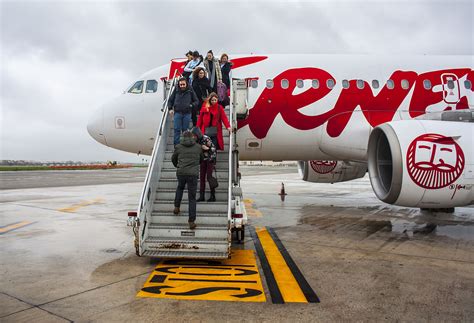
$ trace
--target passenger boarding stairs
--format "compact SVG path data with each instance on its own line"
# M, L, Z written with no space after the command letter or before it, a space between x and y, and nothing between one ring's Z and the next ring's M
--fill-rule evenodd
M171 158L174 150L173 139L173 118L169 116L167 105L167 98L163 105L163 115L157 135L146 178L139 206L138 215L134 225L135 239L135 245L138 255L165 258L188 258L227 259L230 254L231 235L230 222L232 211L232 188L235 184L231 177L237 178L231 174L232 155L234 144L234 134L229 135L227 131L223 131L225 147L224 151L218 151L216 170L219 185L216 191L216 202L198 202L197 209L196 229L190 230L188 223L188 196L186 187L180 207L181 212L178 216L173 214L174 200L177 184L176 169L172 163ZM170 95L178 82L174 79L166 83L166 98ZM235 124L231 106L226 108L226 113L234 130ZM209 197L209 186L206 182L206 201ZM199 180L196 198L199 197Z

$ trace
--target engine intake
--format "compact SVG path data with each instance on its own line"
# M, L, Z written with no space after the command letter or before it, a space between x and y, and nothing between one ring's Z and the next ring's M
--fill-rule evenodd
M313 161L299 161L298 164L299 172L304 181L319 183L331 183L347 181L363 177L367 170L366 164L342 161L324 160L315 160Z
M373 189L377 197L386 203L404 206L427 208L446 208L474 204L474 153L473 149L474 127L472 123L438 121L430 120L405 120L386 123L374 128L369 138L368 151L368 170Z

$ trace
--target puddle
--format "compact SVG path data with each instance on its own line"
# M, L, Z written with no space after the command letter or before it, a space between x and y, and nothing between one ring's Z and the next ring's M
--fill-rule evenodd
M391 231L400 234L405 234L410 237L426 235L443 236L458 240L463 240L474 241L474 223L456 224L440 224L430 222L426 223L417 223L409 221L400 220L391 220Z
M107 249L103 249L100 251L107 253L121 253L123 252L114 248L109 248Z
M427 236L436 237L442 236L458 240L474 241L474 223L470 222L460 223L435 223L436 220L432 222L417 222L401 219L386 219L375 220L356 217L350 217L330 216L303 216L298 223L302 224L306 224L314 226L321 230L330 231L337 233L354 232L365 234L367 237L373 234L393 233L405 236L410 238Z
M392 232L394 232L402 234L406 234L410 237L417 235L427 235L444 236L455 239L474 241L474 223L456 224L439 224L431 222L425 223L417 223L409 221L400 220L396 220L391 220Z

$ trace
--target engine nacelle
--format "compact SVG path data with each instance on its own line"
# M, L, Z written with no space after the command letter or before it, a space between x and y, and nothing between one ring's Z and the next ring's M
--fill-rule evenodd
M386 123L374 128L369 138L368 151L368 169L373 190L379 199L387 203L403 206L426 208L448 208L467 205L474 203L474 150L473 146L474 136L474 123L422 120L403 120Z
M299 161L298 164L299 173L304 181L320 183L328 183L343 182L363 177L367 170L366 164L341 161L325 161L317 160L315 161Z

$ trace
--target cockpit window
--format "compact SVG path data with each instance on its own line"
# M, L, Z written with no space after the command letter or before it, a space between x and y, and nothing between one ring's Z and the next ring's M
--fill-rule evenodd
M156 80L147 80L146 89L146 93L155 93L157 91L158 83Z
M138 94L142 93L143 89L143 87L144 81L138 81L129 89L128 93Z

